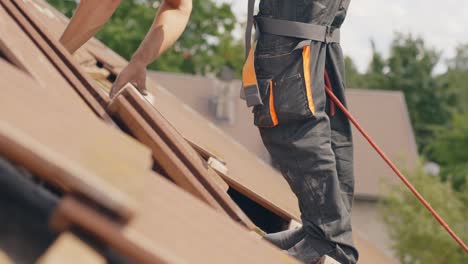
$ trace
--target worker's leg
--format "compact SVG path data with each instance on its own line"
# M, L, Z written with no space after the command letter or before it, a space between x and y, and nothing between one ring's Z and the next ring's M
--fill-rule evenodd
M306 234L303 228L304 227L301 227L297 229L291 229L276 233L268 234L263 237L266 240L272 243L281 249L286 250L287 250L294 246L298 243L303 239L304 239Z
M352 243L349 206L343 198L340 181L338 175L335 153L332 147L332 133L330 120L326 111L326 99L323 82L326 49L322 45L316 43L311 49L311 77L311 88L315 111L314 115L306 118L302 108L308 101L306 92L302 93L305 73L299 71L303 66L303 62L294 51L291 55L256 56L256 69L261 83L265 76L271 76L276 80L275 97L277 103L275 107L280 120L278 125L273 128L260 128L262 138L274 161L278 165L291 188L298 198L306 237L288 251L292 255L309 263L326 254L330 255L342 263L355 263L357 258ZM260 112L254 110L257 120L262 120ZM290 100L283 101L288 96Z
M330 118L332 141L332 148L335 154L337 166L337 171L343 198L343 199L348 210L351 210L354 196L354 181L353 158L353 145L351 125L349 119L337 107L332 105L326 108L329 113L331 108L334 108L334 114L329 114ZM328 52L326 67L333 91L336 97L347 107L344 83L345 83L345 74L342 51L339 45L331 44L328 48L327 54ZM330 104L331 100L328 101Z
M60 41L70 53L73 53L98 32L105 23L112 15L121 2L123 0L81 0L75 13L60 39Z
M331 132L329 119L325 112L319 113L317 111L315 118L280 126L274 128L261 130L263 139L274 160L279 166L284 176L298 199L302 215L302 220L307 236L290 250L290 253L302 260L308 261L326 254L330 255L343 263L355 263L346 259L348 250L344 249L352 243L351 237L350 214L344 202L337 173L334 153L331 146Z
M326 110L330 119L332 149L335 155L337 173L340 186L341 196L347 213L347 217L343 218L341 223L344 230L349 230L341 235L335 238L334 242L341 243L340 249L345 257L350 261L357 261L358 257L358 253L354 245L351 230L351 212L354 195L354 185L353 146L352 133L350 121L329 98ZM345 75L344 62L341 47L337 44L331 44L327 46L327 53L326 70L330 81L331 87L336 97L346 106L345 83ZM328 254L337 259L341 258L333 254ZM340 252L338 250L335 254ZM343 259L341 262L345 262Z

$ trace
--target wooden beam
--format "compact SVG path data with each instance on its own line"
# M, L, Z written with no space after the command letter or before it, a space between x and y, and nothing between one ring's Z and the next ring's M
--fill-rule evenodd
M223 191L219 185L213 179L219 176L207 164L189 144L152 105L148 102L143 97L132 85L128 84L122 92L122 94L154 130L169 146L208 191L220 204L231 218L252 230L256 227L240 208L232 200L227 193Z
M119 119L130 130L131 134L137 138L141 142L147 146L152 150L154 160L161 166L172 180L183 189L187 191L208 204L217 210L222 211L223 210L213 197L208 192L169 147L161 138L131 105L126 98L120 95L113 100L108 109L113 117Z
M223 164L226 165L226 163L224 160L224 159L210 151L203 147L195 143L184 137L185 139L192 147L194 149L206 160L208 161L210 158L214 158Z
M223 179L221 176L221 174L226 174L228 170L227 167L220 162L218 160L211 157L210 157L207 162L207 164L217 173L215 174L211 174L209 175L216 176L214 179L217 184L226 192L228 191L230 187L229 186Z

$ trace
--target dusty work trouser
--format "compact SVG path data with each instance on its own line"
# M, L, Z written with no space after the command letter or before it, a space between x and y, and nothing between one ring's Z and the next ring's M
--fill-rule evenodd
M353 244L351 224L351 212L354 190L353 161L353 147L350 123L341 111L335 109L328 99L324 88L325 84L324 77L326 71L329 76L334 94L346 105L344 86L345 81L343 55L339 44L311 41L306 45L302 45L304 41L292 38L261 34L255 53L255 69L263 105L255 106L253 110L255 123L259 128L264 143L270 154L275 165L279 167L283 175L298 198L305 235L303 239L287 251L302 260L309 261L326 254L345 264L357 262L358 253Z
M301 118L308 106L307 97L303 76L302 72L292 72L290 76L284 76L284 69L303 69L294 65L302 64L302 50L297 50L285 55L257 56L255 61L261 91L268 88L271 79L278 79L273 81L273 99L282 104L276 103L278 119L278 125L271 128L261 127L260 131L263 141L271 156L274 164L278 166L298 199L305 231L314 238L315 248L322 251L317 254L334 256L343 263L355 263L357 259L357 253L353 245L351 234L351 211L354 187L353 164L353 149L350 123L340 111L336 111L334 115L329 115L332 107L326 97L323 82L323 70L315 69L316 74L315 78L320 78L321 85L312 86L313 101L315 108L315 113L308 118ZM335 94L345 103L344 89L342 79L343 73L342 64L330 57L326 67L331 80ZM261 122L265 113L259 108L265 108L266 105L254 108L256 123ZM339 45L319 48L314 50L324 52L329 49L339 49Z

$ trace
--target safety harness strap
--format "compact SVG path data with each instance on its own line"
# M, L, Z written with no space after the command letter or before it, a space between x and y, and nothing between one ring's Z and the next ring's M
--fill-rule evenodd
M257 26L261 33L266 33L283 36L299 38L310 40L318 41L326 43L340 43L340 33L339 29L335 29L331 27L293 21L276 19L265 17L257 16L255 19Z
M248 15L245 37L245 57L246 61L242 73L243 87L240 92L240 97L246 100L246 102L249 107L263 104L258 85L255 71L254 60L255 47L252 47L252 31L255 23L258 30L262 33L267 33L277 35L300 38L310 41L318 41L326 43L339 43L340 39L340 30L332 27L285 20L274 19L260 16L254 17L255 0L248 0ZM343 0L342 4L348 5L350 0Z
M254 14L255 0L248 0L248 4L247 23L245 35L245 58L247 59L248 56L251 48L252 42L252 31L254 23Z
M342 0L341 4L341 8L342 7L347 10L349 9L349 7L351 0Z
M259 105L263 105L262 98L261 98L259 89L255 70L254 59L254 48L250 48L247 57L245 64L243 68L242 77L242 84L243 88L241 90L241 98L246 101L248 107Z

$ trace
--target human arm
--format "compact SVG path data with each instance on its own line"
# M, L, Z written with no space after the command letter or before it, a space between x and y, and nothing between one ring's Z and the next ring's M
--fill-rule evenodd
M92 37L98 32L115 11L120 4L122 0L81 0L76 11L67 27L61 37L60 41L70 53L74 53L77 50Z
M192 0L164 0L160 7L152 25L144 39L137 50L132 57L129 63L122 71L117 78L111 90L110 96L113 97L121 90L126 83L133 83L142 94L146 94L146 67L172 46L183 33L188 22L192 8Z

